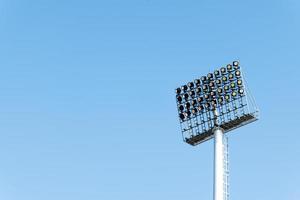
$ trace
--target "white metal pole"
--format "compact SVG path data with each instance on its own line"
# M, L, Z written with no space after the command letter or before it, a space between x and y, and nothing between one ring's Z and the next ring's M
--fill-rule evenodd
M221 128L217 127L214 130L214 200L224 200L224 169L223 154L224 156L223 147L223 131Z

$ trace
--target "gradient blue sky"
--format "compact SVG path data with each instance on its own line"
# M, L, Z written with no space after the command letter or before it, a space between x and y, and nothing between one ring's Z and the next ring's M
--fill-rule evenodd
M197 147L189 146L182 141L177 115L174 93L175 87L235 59L239 59L247 74L248 82L261 110L261 120L230 133L230 191L232 200L300 199L300 154L299 109L300 41L300 2L295 0L239 1L191 0L183 1L157 0L95 1L76 1L0 0L0 199L11 200L100 200L152 200L213 199L213 142L209 141Z

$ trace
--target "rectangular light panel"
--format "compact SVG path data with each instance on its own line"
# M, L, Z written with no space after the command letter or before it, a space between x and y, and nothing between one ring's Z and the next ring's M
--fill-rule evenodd
M217 126L221 127L226 132L257 120L257 114L258 112L256 108L253 110L249 103L253 102L248 99L247 89L242 71L238 61L234 61L233 63L214 71L213 73L209 73L205 76L203 76L176 89L176 98L179 120L184 141L192 145L196 145L213 137L213 128Z

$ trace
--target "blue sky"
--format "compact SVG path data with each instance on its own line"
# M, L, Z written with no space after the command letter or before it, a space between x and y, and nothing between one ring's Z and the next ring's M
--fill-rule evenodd
M197 147L189 146L182 141L177 115L174 93L175 87L236 59L240 60L246 74L248 83L261 111L260 121L234 131L230 135L230 187L231 199L251 200L255 199L290 200L300 200L300 150L299 143L300 137L298 129L300 109L297 104L300 100L298 89L300 71L299 67L300 3L295 0L239 1L235 0L223 1L206 0L169 1L142 0L112 1L69 1L1 0L0 5L0 199L11 200L57 200L74 199L104 200L163 199L182 200L213 199L213 142L209 141Z

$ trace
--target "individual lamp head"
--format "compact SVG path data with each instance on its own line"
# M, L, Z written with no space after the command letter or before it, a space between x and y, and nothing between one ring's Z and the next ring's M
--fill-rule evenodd
M227 95L225 95L225 101L228 102L230 101L230 97L227 93Z
M216 92L215 91L211 91L210 94L210 96L214 98L216 96Z
M240 88L239 91L238 91L241 96L244 95L245 92L243 88Z
M242 80L238 79L240 80L237 80L237 85L240 87L242 87Z
M190 109L191 105L188 101L185 105L185 106L187 110Z
M204 97L207 101L210 97L208 94L205 94Z
M238 70L235 71L235 76L238 77L240 77L241 76L241 72Z
M199 79L195 79L194 81L197 87L198 86L201 84L201 83Z
M194 108L197 104L197 100L194 99L194 101L193 99L191 103L192 105Z
M211 105L210 104L208 101L206 104L205 102L205 108L208 109L209 109Z
M179 117L182 121L183 120L185 119L185 114L181 113L180 112Z
M188 89L188 87L189 86L186 85L182 86L181 90L182 89L185 93Z
M234 75L231 73L227 76L230 78L228 79L232 81L234 79Z
M226 74L226 69L227 68L223 67L220 69L221 73L222 74Z
M224 100L222 96L221 95L218 99L218 103L221 104L225 101Z
M193 108L192 110L192 114L195 115L196 115L198 111L197 108Z
M198 101L199 104L202 104L204 101L203 97L198 97L197 101Z
M195 95L195 90L194 92L193 90L189 92L189 95L192 97L196 96Z
M197 95L199 95L201 92L201 88L199 86L197 89L196 87L196 91L195 89Z
M187 100L188 100L189 96L186 92L184 95L184 99Z
M186 112L186 116L189 117L191 116L191 112L189 110Z
M198 108L199 113L200 112L204 110L204 109L203 105L199 105Z
M194 83L193 82L189 82L188 85L189 88L194 88Z
M215 77L219 77L220 73L220 71L219 70L215 70L214 73Z
M237 61L233 61L233 66L235 67L239 66L239 62Z
M235 82L231 82L230 86L233 90L236 86Z
M226 93L229 92L230 89L228 85L226 85L225 84L224 89Z
M233 61L233 66L239 66L239 62L237 61Z
M182 102L182 98L183 97L179 96L178 95L177 100L180 104Z
M207 76L208 80L214 79L213 78L213 74L212 73L208 73Z
M202 83L206 83L207 79L207 77L206 76L202 76L201 79Z
M223 93L223 89L221 88L217 88L217 92L219 95Z
M178 96L181 92L181 89L179 88L176 89L176 93Z
M217 78L216 83L219 87L222 83L223 82L219 79L218 80Z
M217 101L215 99L211 101L211 105L214 107L217 107Z
M183 105L179 105L178 109L181 111L185 110L184 109L184 106Z
M223 82L226 82L227 81L227 77L225 76L223 76L222 79Z
M212 82L209 82L209 87L212 88L215 86L215 82L214 81L210 81Z
M231 95L232 95L233 98L236 98L237 96L237 92L236 91L232 91Z
M227 65L227 70L228 72L232 71L232 65L230 64Z
M202 88L205 93L208 89L208 86L207 85L203 85Z

